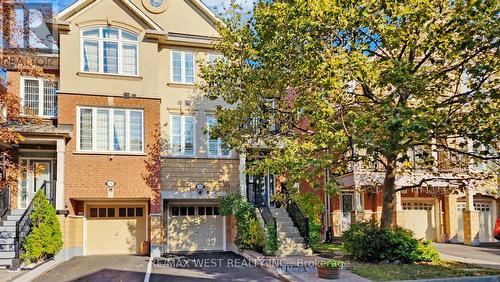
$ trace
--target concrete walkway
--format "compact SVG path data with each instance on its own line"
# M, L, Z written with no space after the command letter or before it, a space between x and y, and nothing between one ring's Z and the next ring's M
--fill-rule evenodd
M455 261L472 264L482 267L487 268L500 269L500 248L497 247L500 246L500 243L496 244L491 244L486 247L475 247L456 244L434 243L434 244L441 255L441 259Z

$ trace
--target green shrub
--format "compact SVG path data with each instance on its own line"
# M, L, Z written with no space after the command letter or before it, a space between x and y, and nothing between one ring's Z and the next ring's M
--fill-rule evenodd
M388 228L383 228L374 220L352 224L348 230L343 233L342 237L345 250L357 259L364 261L375 262L386 260L407 263L418 261L433 261L439 258L436 249L428 242L421 242L413 237L413 233L409 230L400 227Z
M264 253L267 255L274 255L278 248L277 241L277 234L276 230L272 224L268 224L266 227L266 244L264 248Z
M30 216L32 223L32 229L26 238L22 245L23 252L20 258L27 264L31 262L36 262L54 255L61 250L63 244L59 221L58 221L54 207L47 200L42 190L39 190L36 194L33 200L33 207L34 209Z

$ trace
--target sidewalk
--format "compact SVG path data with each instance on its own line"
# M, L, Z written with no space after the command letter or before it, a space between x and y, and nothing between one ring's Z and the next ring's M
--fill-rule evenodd
M459 244L438 243L434 243L435 246L440 253L441 259L455 261L472 264L485 268L500 269L500 248L497 247L500 246L500 243L492 244L487 247L479 247L467 246Z

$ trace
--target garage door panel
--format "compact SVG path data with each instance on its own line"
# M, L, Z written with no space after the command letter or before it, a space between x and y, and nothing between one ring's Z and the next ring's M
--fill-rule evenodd
M405 215L405 219L403 224L403 227L413 231L415 238L427 240L435 240L436 234L436 224L434 214L434 206L428 203L422 202L403 202L403 208Z

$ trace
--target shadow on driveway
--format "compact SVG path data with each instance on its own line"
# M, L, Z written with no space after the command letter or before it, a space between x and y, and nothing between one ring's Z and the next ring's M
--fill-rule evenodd
M156 260L153 266L150 281L181 281L185 282L189 281L243 281L247 282L252 281L279 281L263 270L258 268L256 264L243 258L243 257L231 252L214 252L210 253L174 254L167 254L164 258Z

